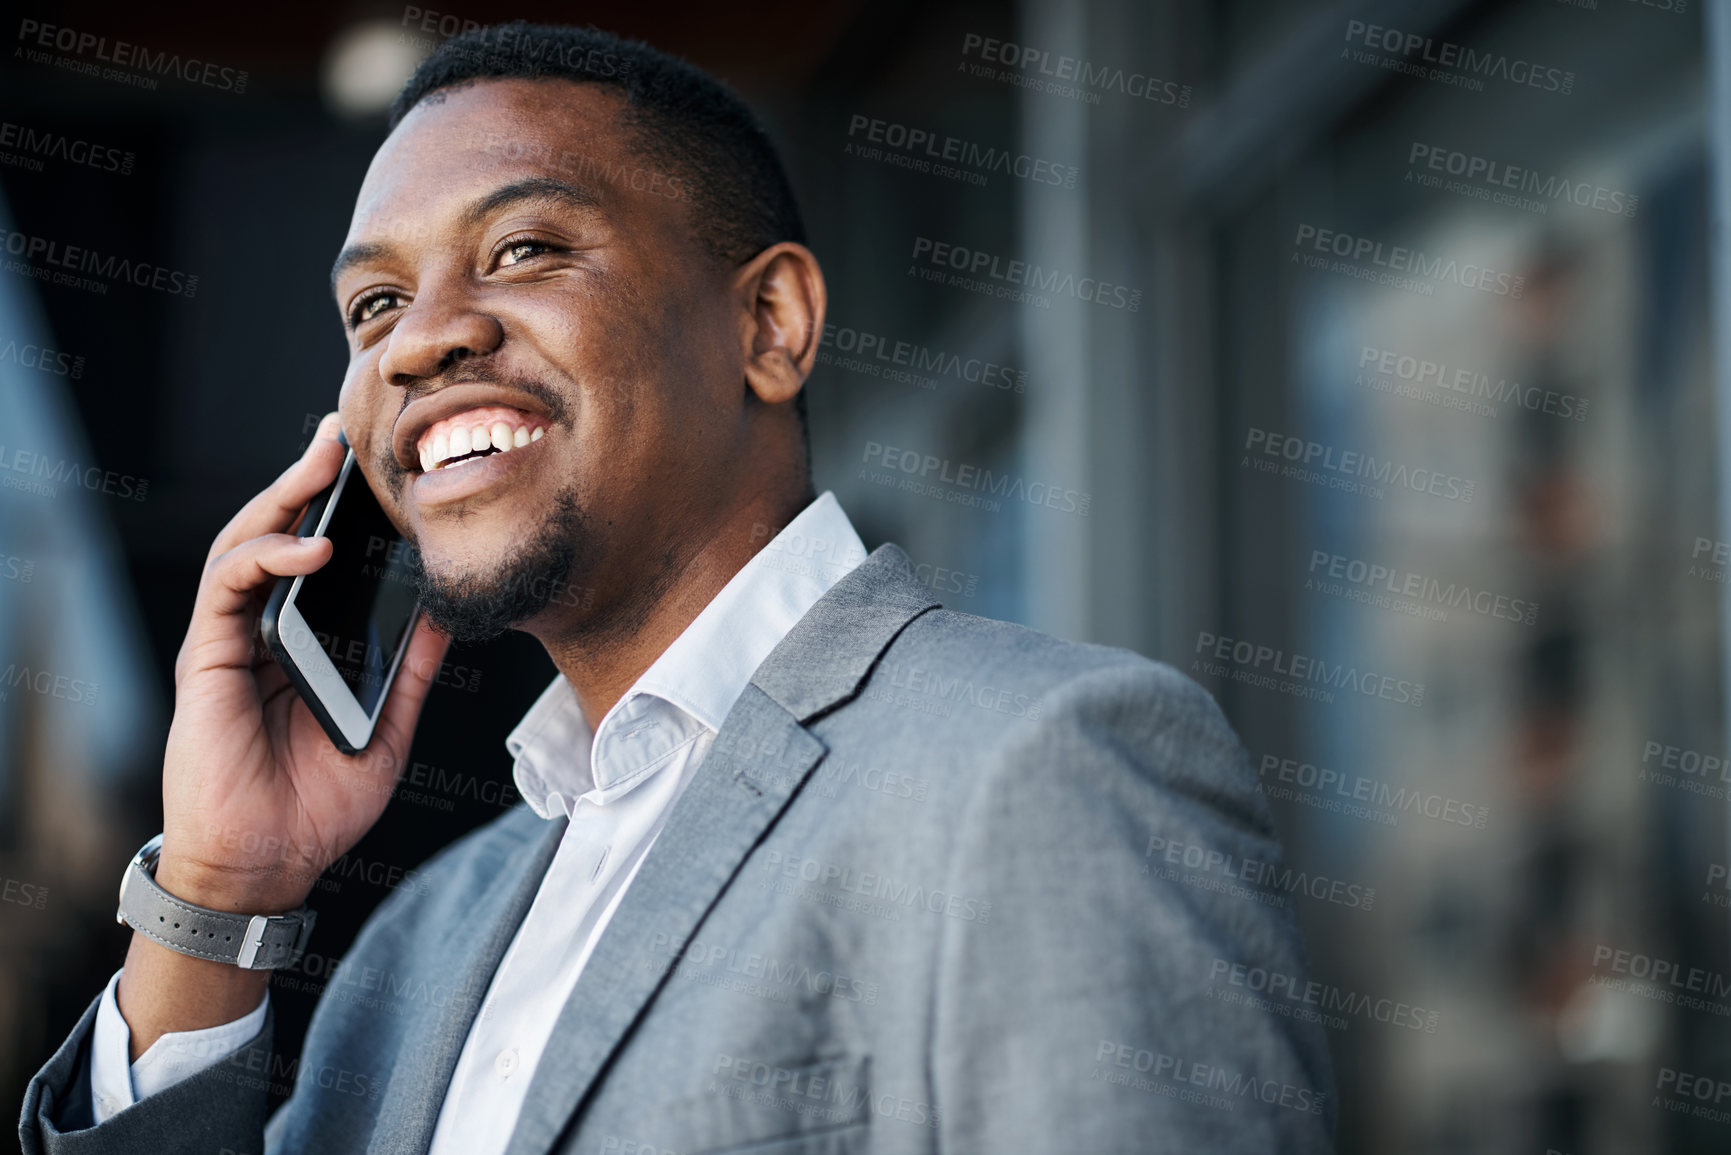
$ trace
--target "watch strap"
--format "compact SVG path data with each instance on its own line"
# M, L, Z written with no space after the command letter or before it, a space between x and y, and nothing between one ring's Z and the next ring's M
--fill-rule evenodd
M306 907L282 915L250 915L218 911L188 903L168 893L155 880L149 868L155 861L143 851L131 861L124 879L116 918L157 943L182 954L251 969L274 969L293 965L301 956L317 915Z

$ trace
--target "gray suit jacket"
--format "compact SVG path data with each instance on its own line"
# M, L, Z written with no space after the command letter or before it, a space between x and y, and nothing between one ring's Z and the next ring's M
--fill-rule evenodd
M1312 1152L1330 1149L1336 1107L1321 1028L1233 1000L1230 966L1257 966L1302 982L1304 955L1287 899L1247 881L1237 863L1278 863L1280 854L1254 770L1210 696L1175 670L1122 649L1076 644L938 607L900 549L886 544L831 589L758 668L604 932L535 1070L507 1155L714 1153ZM28 1088L20 1130L26 1154L426 1153L450 1077L493 973L530 904L565 826L518 807L436 855L422 876L429 886L397 890L374 914L321 998L298 1065L273 1054L271 1024L237 1054L94 1127L83 1077L95 1003ZM293 1095L266 1124L266 1084L293 1082Z

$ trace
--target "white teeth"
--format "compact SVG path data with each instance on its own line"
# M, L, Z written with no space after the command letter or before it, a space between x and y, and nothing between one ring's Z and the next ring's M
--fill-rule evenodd
M493 450L501 453L525 446L544 437L545 429L524 424L513 428L501 419L489 425L451 428L448 432L439 432L427 439L418 451L423 472L430 472L456 464L458 458L471 459L468 455Z

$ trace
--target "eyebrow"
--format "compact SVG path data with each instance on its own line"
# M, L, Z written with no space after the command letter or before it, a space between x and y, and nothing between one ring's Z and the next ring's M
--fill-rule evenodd
M599 193L584 185L552 177L532 177L501 186L470 204L462 213L461 224L469 228L504 209L529 201L547 201L585 210L599 208L602 202ZM397 250L387 242L362 242L347 247L340 253L332 267L331 282L333 293L340 277L351 268L365 263L391 259Z

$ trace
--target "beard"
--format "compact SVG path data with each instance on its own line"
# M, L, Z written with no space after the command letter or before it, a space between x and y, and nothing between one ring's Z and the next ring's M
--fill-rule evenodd
M582 544L592 540L574 494L567 490L529 536L492 573L453 576L429 572L417 543L411 539L408 564L423 612L438 630L456 644L475 644L491 640L542 612L552 602L575 607L586 600L567 580L583 551Z

